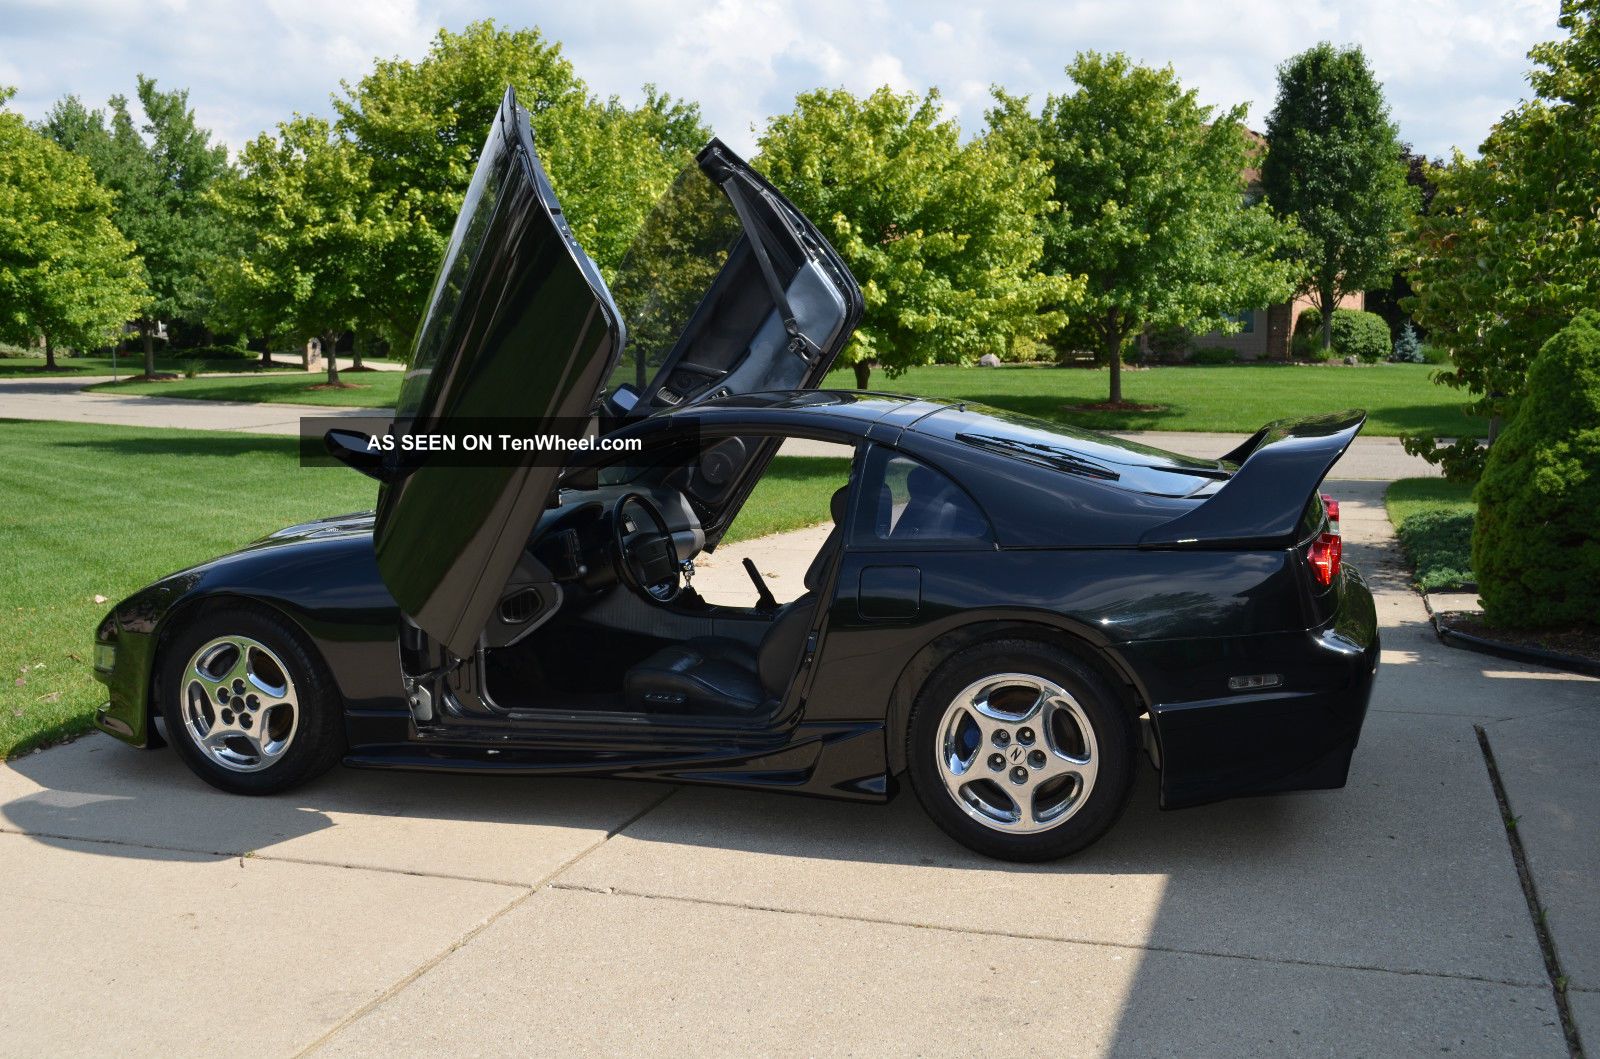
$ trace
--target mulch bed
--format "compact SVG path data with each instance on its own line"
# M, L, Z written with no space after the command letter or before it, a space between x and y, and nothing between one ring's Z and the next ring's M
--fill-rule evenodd
M361 384L347 383L342 382L338 383L323 383L309 386L308 389L313 390L342 390L368 388L367 386ZM341 369L342 372L349 369Z
M131 383L154 382L175 382L184 377L175 373L158 372L151 374L141 374L124 378L120 382Z
M1531 631L1507 630L1488 624L1481 615L1473 612L1445 612L1434 615L1439 629L1448 638L1452 633L1468 639L1464 646L1487 650L1502 647L1506 656L1600 676L1600 628L1586 627Z
M1156 404L1146 404L1126 401L1114 402L1103 402L1070 404L1062 406L1065 411L1102 411L1152 413L1167 411L1167 406Z

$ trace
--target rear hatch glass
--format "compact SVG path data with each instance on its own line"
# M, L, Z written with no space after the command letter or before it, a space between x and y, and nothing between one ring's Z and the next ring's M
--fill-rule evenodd
M1132 491L1160 496L1202 497L1216 491L1237 469L1237 465L1226 460L1189 457L1107 434L1065 426L1000 409L970 404L949 405L919 420L912 429L929 435L973 446L1066 473L1099 480Z

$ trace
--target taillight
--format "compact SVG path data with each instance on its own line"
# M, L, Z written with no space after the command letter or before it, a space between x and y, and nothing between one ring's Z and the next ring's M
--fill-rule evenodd
M1332 524L1334 532L1338 532L1338 524L1340 520L1340 502L1325 493L1321 495L1327 517Z
M1340 573L1342 566L1342 539L1338 533L1326 532L1319 535L1311 544L1308 555L1308 559L1315 579L1321 586L1329 586Z

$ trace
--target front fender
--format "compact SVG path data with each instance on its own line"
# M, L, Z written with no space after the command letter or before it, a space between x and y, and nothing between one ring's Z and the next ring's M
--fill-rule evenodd
M162 642L201 606L242 598L271 606L303 631L324 659L347 708L390 710L406 708L398 655L400 610L386 589L377 568L370 532L294 538L269 537L250 547L161 579L118 603L96 629L96 642L116 644L115 666L108 670L96 669L95 676L109 688L108 702L96 713L95 722L100 729L137 746L150 745L154 684Z

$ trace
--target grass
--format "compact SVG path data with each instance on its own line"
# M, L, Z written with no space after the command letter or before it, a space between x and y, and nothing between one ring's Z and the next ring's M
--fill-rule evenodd
M8 501L0 513L0 759L87 730L105 689L91 677L92 630L114 602L161 576L241 546L265 533L294 522L372 507L376 485L344 468L301 468L293 439L46 422L0 421L0 492ZM730 531L730 542L808 525L826 517L828 498L849 472L847 459L779 457Z
M723 539L726 544L811 526L829 518L829 504L833 493L848 480L850 461L847 457L820 457L780 456L774 460Z
M292 376L272 374L257 378L203 378L174 380L170 382L102 383L90 388L94 391L207 400L346 406L372 408L392 408L397 400L403 372L353 372L341 371L341 381L351 384L352 388L316 389L326 382L326 373L296 373Z
M1070 425L1098 429L1252 432L1269 420L1360 407L1370 412L1364 432L1374 437L1426 430L1438 436L1482 436L1486 424L1463 414L1461 394L1431 382L1431 365L1383 364L1368 367L1257 365L1210 367L1162 367L1124 375L1125 400L1158 407L1153 411L1096 411L1073 406L1105 400L1107 383L1105 371L1020 365L989 369L937 366L913 369L893 380L878 371L871 382L879 390L979 402ZM401 377L395 372L346 376L363 388L343 390L316 390L320 377L182 380L168 383L105 384L97 389L195 399L390 408L397 398ZM825 387L853 389L853 373L846 369L829 374Z
M1417 583L1426 591L1455 589L1475 583L1471 562L1471 538L1476 505L1471 496L1473 487L1434 478L1400 479L1390 485L1385 498L1386 508L1401 545L1415 568Z
M110 375L114 372L123 377L143 372L143 353L131 353L117 357L114 364L112 357L58 357L56 370L45 370L43 357L17 356L0 356L0 378L41 378ZM181 374L192 367L202 372L239 372L262 371L276 372L298 370L297 366L281 360L269 368L262 368L258 357L240 358L184 358L164 356L156 358L157 371Z
M1066 424L1094 429L1252 432L1270 420L1362 407L1370 414L1363 432L1370 436L1393 436L1423 430L1439 436L1483 436L1487 425L1462 413L1463 394L1430 381L1435 366L1385 363L1365 367L1270 365L1199 367L1159 367L1123 374L1124 401L1161 407L1153 412L1075 410L1071 405L1106 401L1109 376L1105 370L1018 365L989 369L937 366L913 369L894 379L875 371L870 384L874 389L932 397L970 400ZM853 388L853 373L847 369L830 373L825 384L832 388Z

